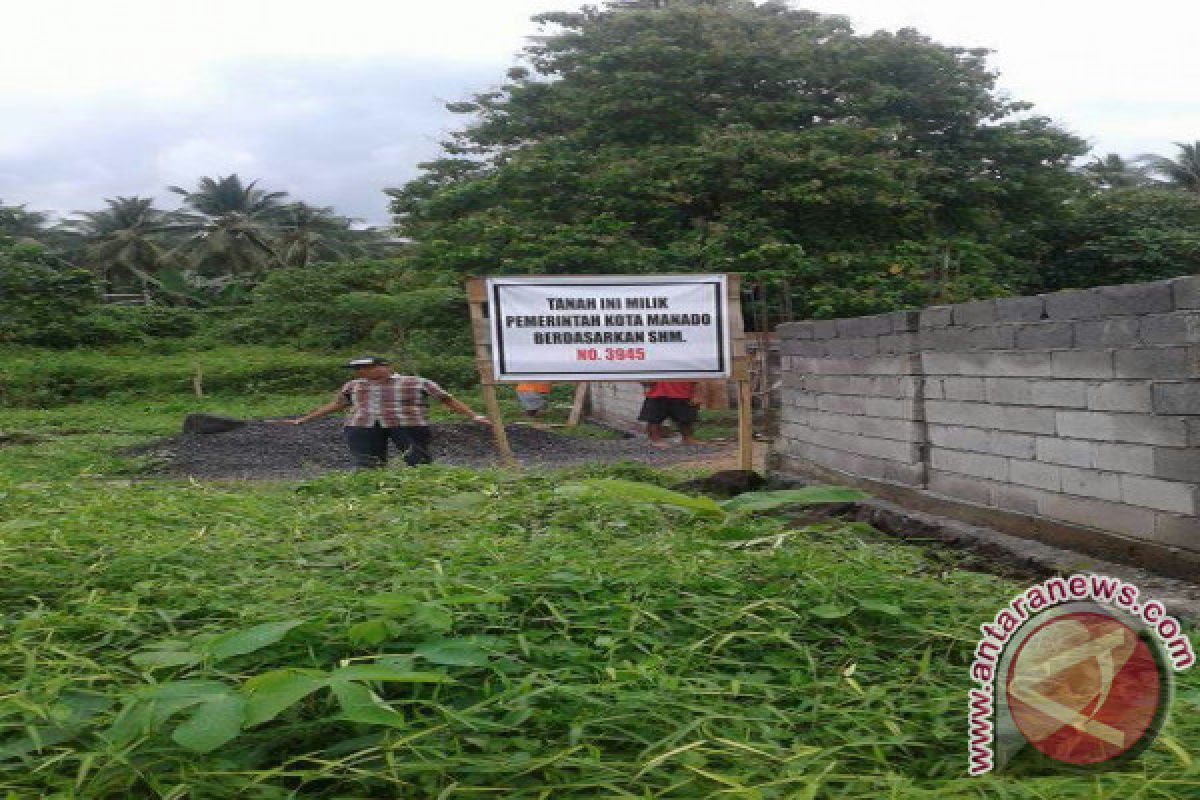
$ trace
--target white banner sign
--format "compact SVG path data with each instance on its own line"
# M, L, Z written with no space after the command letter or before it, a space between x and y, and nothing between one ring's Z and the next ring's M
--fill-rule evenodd
M725 274L702 275L497 277L486 279L495 380L617 380L726 378L730 376L729 314Z

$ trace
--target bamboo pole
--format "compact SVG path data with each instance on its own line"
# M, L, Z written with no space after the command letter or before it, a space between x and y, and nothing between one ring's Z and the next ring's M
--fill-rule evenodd
M579 424L582 414L589 388L588 382L579 382L576 385L572 406L566 424L567 427L574 427Z
M516 466L517 462L507 437L502 414L495 388L495 384L490 355L490 332L483 313L483 304L486 300L486 285L481 277L467 279L467 294L475 348L476 365L479 372L484 403L492 428L494 441L503 463L507 466Z

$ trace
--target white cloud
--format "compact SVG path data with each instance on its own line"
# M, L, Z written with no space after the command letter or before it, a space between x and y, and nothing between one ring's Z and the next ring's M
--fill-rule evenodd
M439 141L459 122L441 104L498 83L527 36L537 32L529 17L539 11L579 7L579 0L461 0L437 3L405 0L123 0L42 0L5 4L0 70L0 199L63 211L96 206L106 195L142 193L172 201L162 187L237 170L269 187L379 223L387 221L383 187L398 185L415 173L417 162L436 155ZM1092 142L1098 151L1172 153L1172 141L1200 139L1200 60L1191 56L1194 33L1200 26L1200 5L1154 0L1118 10L1082 0L1015 0L989 4L944 0L799 0L793 5L850 16L859 31L912 26L946 44L992 47L1001 87Z

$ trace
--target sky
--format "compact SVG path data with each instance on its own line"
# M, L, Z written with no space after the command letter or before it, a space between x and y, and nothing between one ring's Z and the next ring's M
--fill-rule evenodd
M104 197L141 194L175 205L166 185L192 186L201 175L237 174L376 225L388 222L386 188L416 176L418 162L437 156L439 142L463 121L442 105L499 84L528 36L538 32L529 18L540 11L577 8L575 0L178 0L0 0L0 201L63 214L100 207ZM1200 140L1200 58L1194 48L1200 5L1186 0L1144 0L1135 6L1064 0L1010 0L987 3L959 0L800 0L792 6L849 16L860 32L913 26L943 44L991 48L1001 88L1090 142L1098 153L1174 153L1173 142Z

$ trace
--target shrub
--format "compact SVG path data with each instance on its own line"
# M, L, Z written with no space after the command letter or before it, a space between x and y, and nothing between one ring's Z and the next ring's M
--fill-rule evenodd
M70 346L88 340L78 323L99 301L99 293L92 275L52 255L38 244L15 244L11 239L0 237L0 342L13 342L57 347Z

